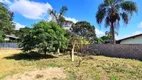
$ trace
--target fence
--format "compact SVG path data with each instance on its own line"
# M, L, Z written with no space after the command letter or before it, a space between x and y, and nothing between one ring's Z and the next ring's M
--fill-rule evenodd
M0 48L16 48L14 49L19 48L18 43L0 43Z
M88 46L83 48L82 50L87 51L89 53L94 54L98 53L96 54L100 53L98 54L111 57L124 58L128 58L142 60L142 45L134 44L124 44L126 45L120 44L114 44L116 45L110 44L90 44L92 45L88 45Z
M76 48L75 49L87 54L87 53L91 54L96 55L96 54L101 55L112 57L123 58L128 58L142 60L142 45L138 44L140 45L136 44L114 44L116 45L112 44L92 44L88 45L78 45L82 47L78 48L80 47ZM18 43L0 43L0 48L19 48Z

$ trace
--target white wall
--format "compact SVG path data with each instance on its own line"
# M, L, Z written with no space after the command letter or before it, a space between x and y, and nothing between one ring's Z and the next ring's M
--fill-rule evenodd
M70 30L71 27L73 23L66 23L68 24L64 24L62 27L66 30Z
M132 38L125 40L121 41L120 44L142 44L142 36L137 36L139 37Z

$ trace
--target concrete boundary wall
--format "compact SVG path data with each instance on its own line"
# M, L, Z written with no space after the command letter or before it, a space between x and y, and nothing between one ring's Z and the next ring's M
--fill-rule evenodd
M114 44L116 45L112 44L92 44L88 45L88 46L83 48L83 50L89 52L87 53L96 54L112 57L123 58L128 58L142 60L142 45L134 44L124 44L126 45L120 44Z
M0 43L0 48L11 48L18 49L19 47L18 43Z

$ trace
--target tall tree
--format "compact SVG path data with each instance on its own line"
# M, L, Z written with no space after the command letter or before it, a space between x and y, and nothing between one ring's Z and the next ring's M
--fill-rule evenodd
M0 42L4 42L3 33L3 31L0 31Z
M63 6L60 10L58 14L56 11L49 9L49 13L54 21L61 27L63 27L63 26L66 22L65 18L64 17L65 14L67 10L68 10L66 6Z
M62 49L66 49L67 48L67 44L68 40L66 36L64 35L66 35L66 31L62 28L59 27L56 23L52 22L53 23L50 22L53 27L54 27L53 30L55 31L56 37L54 42L54 46L58 54L60 55L60 50Z
M72 25L71 30L72 32L81 37L84 39L85 39L91 42L92 43L94 43L96 39L95 27L90 24L89 22L84 21L81 21L77 22L77 23Z
M112 31L107 31L106 30L105 35L108 36L112 37ZM114 31L114 34L118 35L118 32Z
M67 43L67 38L63 35L65 35L66 31L58 26L56 23L51 21L52 22L48 22L43 20L44 21L37 22L39 23L34 24L34 28L30 30L29 34L28 34L22 39L22 43L20 44L21 48L25 51L29 51L35 48L37 48L43 52L44 52L45 56L46 54L47 51L51 51L56 49L57 50L63 48L61 49L66 48L67 44L64 43ZM59 35L60 33L60 37Z
M119 27L119 23L121 18L125 24L129 24L128 23L130 19L129 19L133 14L135 12L137 13L138 10L135 2L131 1L123 0L104 0L104 2L99 5L98 10L96 14L96 20L98 24L101 24L104 19L105 21L105 26L107 27L109 26L112 32L113 44L115 44L115 33L114 29L117 27Z
M0 4L0 30L3 31L4 34L10 34L14 28L15 27L13 21L12 23L14 13L9 10L5 4L1 3Z
M108 37L108 40L112 41L110 42L113 43L113 39L112 35L113 37L112 33L113 35L112 30L111 28L110 31L106 31L105 33L105 37ZM118 33L115 28L114 33L116 35L118 35ZM104 40L104 39L103 38L103 40Z

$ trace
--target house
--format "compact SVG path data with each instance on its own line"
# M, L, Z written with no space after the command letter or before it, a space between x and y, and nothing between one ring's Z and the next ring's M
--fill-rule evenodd
M117 44L142 44L142 34L137 34L139 35L136 35L124 38L116 41Z
M66 30L70 30L72 25L75 23L73 22L68 20L67 19L65 23L64 23L62 27Z
M16 35L10 34L12 35L5 35L5 39L3 40L8 41L12 41L19 40L19 37L14 36Z

